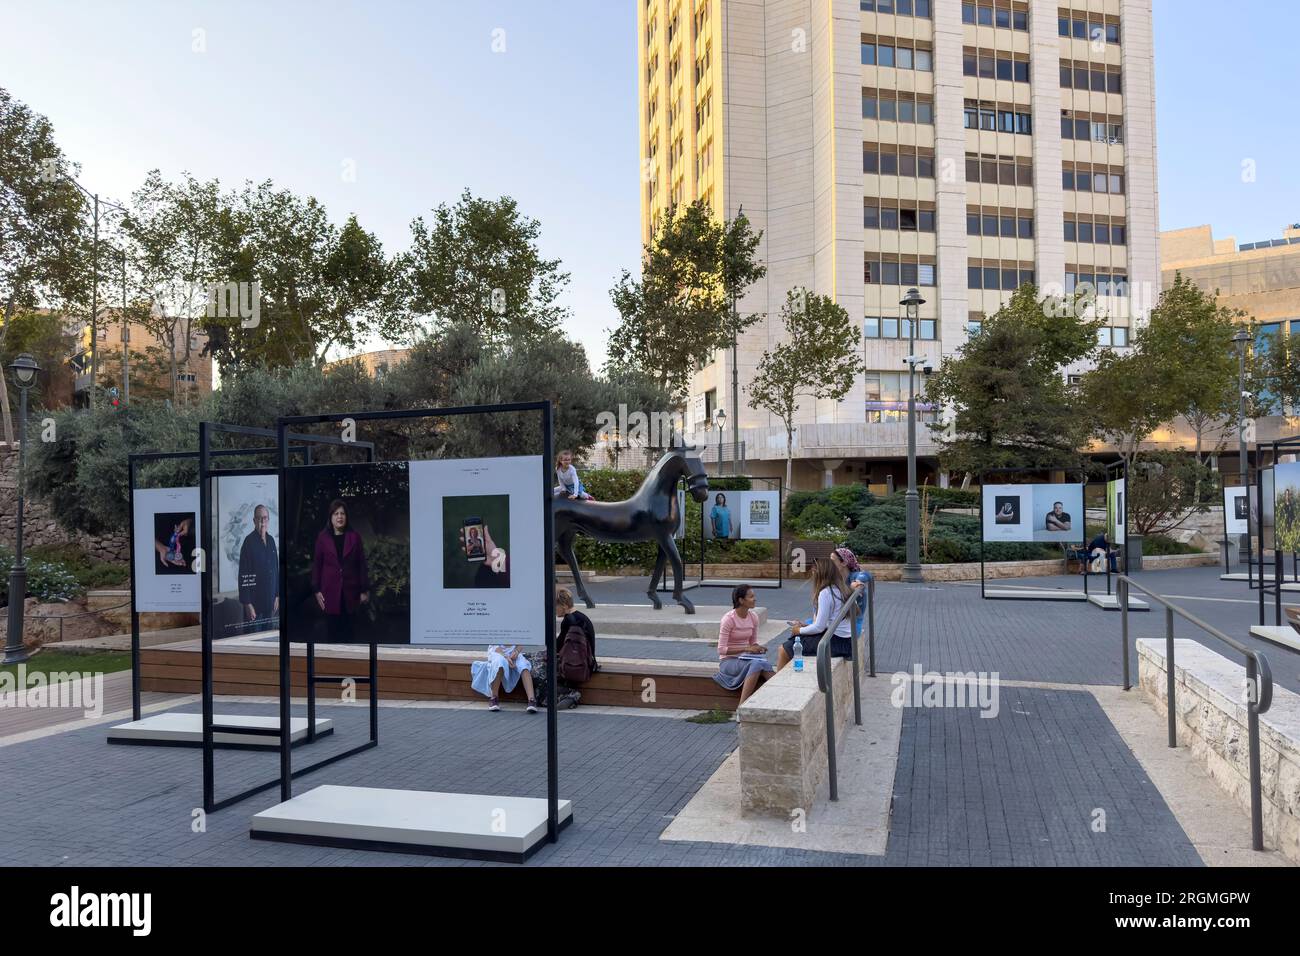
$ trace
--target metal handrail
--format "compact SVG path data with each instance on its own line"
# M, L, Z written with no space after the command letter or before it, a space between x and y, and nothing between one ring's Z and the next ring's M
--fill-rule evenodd
M874 641L875 637L874 604L875 577L868 579L865 589L853 589L823 633L816 652L816 670L819 688L825 698L829 796L832 801L838 800L834 694L831 676L831 643L836 629L850 611L856 611L865 590L867 605L870 676L875 677ZM858 645L860 634L856 612L850 618L851 633L849 658L852 674L855 720L856 725L862 725L860 694L859 655Z
M1134 588L1165 608L1167 727L1169 748L1176 747L1176 700L1174 634L1174 616L1179 616L1245 656L1246 662L1247 696L1246 704L1248 728L1252 839L1253 849L1263 851L1263 834L1259 716L1269 710L1273 696L1273 681L1266 657L1136 582L1126 574L1118 574L1117 579L1121 619L1124 690L1130 690L1129 645L1129 589Z

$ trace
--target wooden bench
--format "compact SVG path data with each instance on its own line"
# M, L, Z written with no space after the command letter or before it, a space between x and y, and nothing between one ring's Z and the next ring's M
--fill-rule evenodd
M580 686L582 704L634 707L735 711L739 694L725 690L712 679L718 665L710 661L664 661L600 656L600 669L587 683ZM464 650L380 648L378 670L379 692L381 700L455 700L487 702L471 688L470 663L483 658L480 652ZM277 696L279 680L277 646L224 648L219 641L214 646L214 694L234 696ZM200 642L193 641L141 649L141 690L193 695L201 692ZM365 648L318 647L315 668L318 676L364 676L368 668ZM306 694L306 650L300 645L292 649L291 683L295 697ZM320 701L339 700L343 690L339 684L319 684L316 692ZM357 700L368 699L368 686L360 684L353 689ZM524 701L522 684L503 699Z

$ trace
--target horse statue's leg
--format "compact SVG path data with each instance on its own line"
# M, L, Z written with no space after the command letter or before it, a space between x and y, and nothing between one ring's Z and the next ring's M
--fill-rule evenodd
M566 532L557 539L556 545L557 549L566 562L573 576L576 590L588 608L594 608L596 605L587 592L580 568L573 547L573 543L575 535L573 532Z
M666 556L661 543L658 549L655 566L649 584L647 594L654 608L659 610L663 607L657 594L657 590L665 569Z
M661 562L665 553L672 566L674 581L673 599L684 608L686 614L695 614L694 604L683 594L683 586L684 566L670 531L660 540L660 548Z

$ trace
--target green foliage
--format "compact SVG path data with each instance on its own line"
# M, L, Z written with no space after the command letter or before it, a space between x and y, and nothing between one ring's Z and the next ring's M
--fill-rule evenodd
M81 586L87 590L122 587L129 583L130 576L129 565L100 561L89 556L77 544L69 543L38 545L27 549L26 554L28 558L61 565L73 574Z
M814 502L807 507L801 510L797 520L789 524L792 532L802 535L811 529L834 528L842 525L843 515L829 505L818 502Z
M857 527L848 534L846 544L859 556L900 563L906 556L906 513L902 498L896 495L863 510L860 514ZM926 563L953 563L974 562L980 559L980 520L974 516L937 513L929 540L929 553L924 559ZM1060 550L1054 546L1035 543L990 542L985 545L985 560L990 561L1018 561L1060 557Z
M647 573L653 570L658 548L654 542L602 542L579 533L574 540L574 551L581 568L585 570L611 571L629 567L638 568Z
M1218 474L1209 465L1180 450L1142 452L1130 470L1126 484L1130 525L1133 533L1149 536L1168 532L1179 527L1193 514L1205 514L1218 498Z
M767 271L755 258L762 233L754 233L743 213L727 223L716 222L708 205L698 200L683 208L672 206L662 215L644 252L641 276L637 278L625 269L610 294L621 320L610 336L608 370L634 370L645 374L676 399L684 398L690 370L710 360L713 352L730 344L734 336L759 319L758 315L733 314L733 302Z
M935 423L931 428L940 447L940 463L948 470L977 474L983 470L1004 467L1062 468L1078 466L1091 432L1091 416L1067 383L1064 368L1093 354L1101 321L1076 318L1086 313L1087 301L1078 296L1063 300L1047 297L1040 303L1036 288L1026 285L1017 290L1003 307L984 321L981 331L952 356L946 357L927 385L927 398L947 406L956 416L950 425Z
M1156 534L1142 538L1142 551L1144 556L1172 555L1201 553L1197 548L1174 539L1165 535Z
M840 401L847 395L863 366L860 357L859 334L845 310L831 297L809 292L801 287L790 290L781 312L785 333L783 341L764 353L748 386L750 408L767 410L785 425L787 441L786 486L792 482L794 420L802 399L812 402L823 400Z
M731 712L716 708L706 711L702 711L685 718L685 721L698 724L713 724L726 723L731 721L734 716Z
M1275 542L1277 550L1293 553L1300 552L1300 490L1294 487L1284 487L1278 494L1275 507Z
M387 536L375 536L366 543L366 563L371 585L370 596L382 613L406 606L409 602L410 589L409 584L410 564L409 541Z
M410 223L411 243L409 250L395 258L392 296L403 314L413 319L433 315L438 328L461 326L476 329L488 343L499 345L522 338L551 337L571 313L559 301L570 275L561 271L559 260L544 260L539 251L540 223L521 214L515 200L509 197L492 200L475 197L466 189L453 207L443 203L433 210L429 224L421 216Z
M42 603L48 603L71 600L85 593L85 588L70 569L61 563L36 559L27 559L27 596L33 597ZM9 576L15 562L15 555L6 548L0 548L0 601L7 605L9 597Z

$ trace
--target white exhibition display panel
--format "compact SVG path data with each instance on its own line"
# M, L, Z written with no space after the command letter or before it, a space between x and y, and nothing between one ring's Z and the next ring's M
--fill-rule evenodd
M1117 545L1125 544L1126 536L1127 502L1126 497L1126 479L1112 479L1107 486L1108 529L1111 533L1111 545Z
M767 539L774 540L780 538L780 493L776 491L748 491L740 493L740 539Z
M1083 485L1043 483L1010 485L985 485L982 490L983 502L983 533L985 542L1057 542L1072 543L1084 540Z
M268 535L273 539L277 548L281 543L278 475L227 475L214 478L212 488L213 507L216 517L215 534L217 551L215 592L236 592L240 586L240 556L245 541L254 531L254 511L260 504L269 511Z
M544 596L544 518L537 495L542 463L541 456L411 461L408 468L411 506L410 553L411 610L410 637L411 644L461 644L465 643L543 645L543 626L549 610ZM461 545L462 535L483 536L492 546L480 561L470 561Z
M193 551L200 539L199 488L135 489L133 499L134 516L133 537L135 568L135 610L143 612L198 612L200 608L199 575L195 573Z
M1249 487L1227 487L1223 489L1225 524L1225 534L1243 535L1249 533Z

